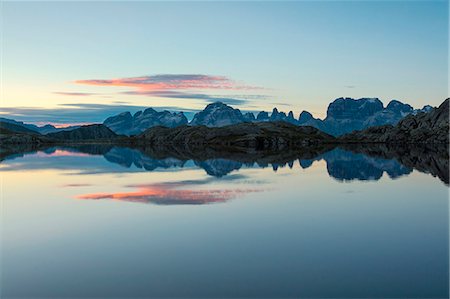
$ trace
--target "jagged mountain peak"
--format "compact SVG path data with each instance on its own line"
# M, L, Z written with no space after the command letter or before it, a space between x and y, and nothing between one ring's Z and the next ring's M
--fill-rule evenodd
M216 102L210 103L204 108L207 109L209 107L222 107L226 106L227 107L232 107L220 101L214 101Z
M386 107L387 110L390 110L395 112L406 113L411 112L413 109L413 107L408 104L405 104L397 100L394 99L390 101Z
M243 115L243 116L246 121L255 121L256 119L253 113L252 112L248 112Z
M234 124L240 123L246 121L246 119L239 109L236 109L221 102L213 102L215 103L208 104L205 109L195 114L190 124L193 125L203 125L211 127L216 127Z
M378 98L362 98L358 99L348 98L338 98L329 104L327 111L327 118L340 119L347 119L351 118L358 119L364 119L373 114L384 109L383 104Z
M310 112L306 111L302 111L299 116L298 120L300 123L304 123L312 119L313 119L313 115Z
M147 108L143 111L143 115L152 114L154 114L159 113L157 111L152 108Z
M143 111L138 111L132 116L130 112L125 112L108 118L102 123L106 126L118 134L131 135L138 134L153 126L158 126L158 125L170 127L174 127L187 124L188 120L183 113L173 113L166 110L159 112L152 108L148 108Z
M269 115L268 112L264 111L260 111L257 116L257 118L256 116L257 121L267 121L269 119Z

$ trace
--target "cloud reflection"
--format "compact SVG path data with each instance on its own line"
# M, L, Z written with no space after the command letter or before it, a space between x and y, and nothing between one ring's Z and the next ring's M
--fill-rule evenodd
M133 185L127 187L133 187L138 189L136 191L128 192L104 193L94 193L81 195L77 196L77 199L99 200L104 199L109 199L128 202L151 203L161 205L198 205L225 202L235 198L244 194L263 191L263 189L240 188L228 189L197 189L189 188L189 186L194 185L204 184L203 180L197 181L188 181L148 184L146 185Z

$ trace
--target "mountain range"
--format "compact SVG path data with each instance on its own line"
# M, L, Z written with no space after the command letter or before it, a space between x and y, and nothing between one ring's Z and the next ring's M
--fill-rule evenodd
M219 127L246 122L267 122L282 121L301 126L311 126L334 136L339 136L353 131L386 124L394 125L408 115L428 111L433 108L428 105L420 109L414 109L408 104L393 100L385 107L378 98L363 98L359 99L345 98L338 98L328 105L326 119L314 118L312 114L307 111L302 111L297 119L291 110L287 114L274 107L271 113L264 111L259 112L256 116L251 112L242 113L241 111L221 102L210 103L201 111L195 114L193 118L189 123L183 112L175 113L167 111L158 112L151 108L136 112L133 116L129 111L108 118L102 123L116 133L130 136L140 134L150 127L161 126L172 128L188 124L192 126L203 125L209 127Z
M252 132L257 128L266 130L265 126L248 126L244 124L253 124L272 123L277 124L270 129L277 129L272 134L277 130L285 126L280 123L289 124L288 129L294 132L294 127L304 126L313 127L331 136L338 137L350 133L381 126L394 126L404 120L409 119L432 112L437 109L427 105L421 109L414 109L409 105L393 100L385 107L378 98L369 98L355 99L349 98L338 98L328 105L326 118L322 119L314 118L311 113L304 111L296 119L292 111L286 113L274 108L270 114L264 110L255 115L251 112L243 113L239 110L220 102L208 104L203 110L195 114L190 123L183 112L157 111L151 108L136 112L133 116L130 112L125 112L107 118L102 125L91 125L87 128L76 126L61 128L56 128L52 125L38 126L0 117L0 128L17 133L45 135L52 139L80 140L97 139L96 136L102 139L111 139L118 135L138 136L152 128L159 128L154 132L161 132L162 127L171 129L176 128L184 128L170 132L180 132L198 135L199 130L203 132L201 127L208 128L217 128L241 124L245 126L232 127L233 130L248 130ZM426 134L433 134L435 127L428 126L431 131ZM443 107L448 106L448 101L441 105ZM208 135L214 132L208 130ZM425 118L424 122L431 122ZM185 138L192 139L191 135ZM435 119L434 115L428 117Z

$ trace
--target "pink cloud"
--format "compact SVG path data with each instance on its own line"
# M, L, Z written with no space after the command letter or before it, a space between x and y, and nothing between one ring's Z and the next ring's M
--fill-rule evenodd
M107 86L130 87L137 89L137 93L147 94L152 91L182 90L195 89L207 89L230 90L242 90L261 89L258 87L254 87L240 84L224 76L215 76L196 74L162 74L159 75L124 78L105 80L101 79L81 80L74 81L78 84L82 84L100 86Z

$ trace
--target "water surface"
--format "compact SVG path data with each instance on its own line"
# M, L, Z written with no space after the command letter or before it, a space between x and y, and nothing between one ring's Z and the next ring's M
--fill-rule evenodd
M187 159L179 155L155 157L142 150L112 146L105 148L78 148L58 147L20 154L5 155L0 166L2 182L1 253L1 298L26 297L30 298L155 297L321 297L380 297L401 298L448 297L449 277L449 227L448 182L439 165L432 168L417 166L416 159L390 159L341 148L323 150L294 159L261 157L257 159L223 157L199 159Z

